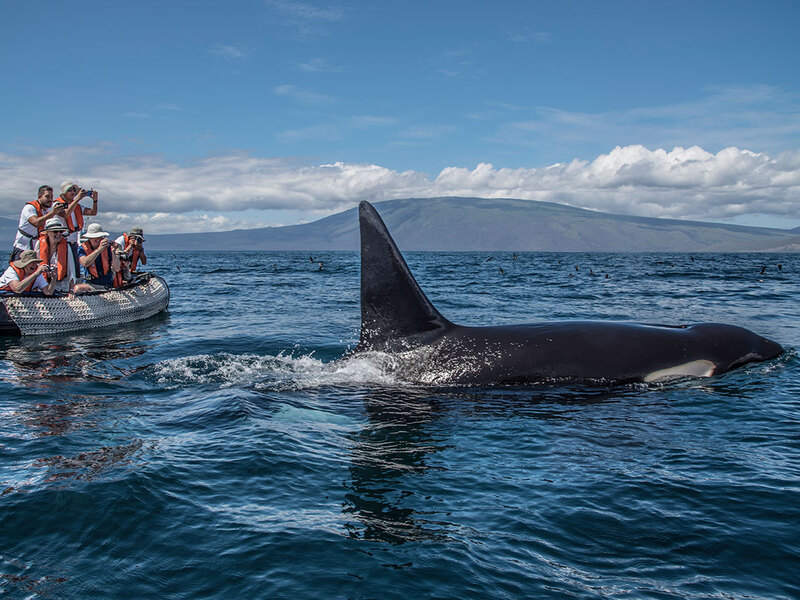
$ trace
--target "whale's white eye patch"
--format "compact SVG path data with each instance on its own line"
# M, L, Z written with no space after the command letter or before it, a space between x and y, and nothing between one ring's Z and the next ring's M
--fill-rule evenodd
M653 372L644 377L644 382L650 382L681 377L708 377L712 375L716 365L712 362L707 360L697 360Z

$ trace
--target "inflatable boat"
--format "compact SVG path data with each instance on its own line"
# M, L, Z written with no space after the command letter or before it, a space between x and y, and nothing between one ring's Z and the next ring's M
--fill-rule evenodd
M0 296L0 335L10 336L52 334L110 326L146 319L166 309L169 303L169 289L164 279L152 273L141 273L133 280L122 287L76 295L61 295L45 296L40 293L8 294L4 293Z

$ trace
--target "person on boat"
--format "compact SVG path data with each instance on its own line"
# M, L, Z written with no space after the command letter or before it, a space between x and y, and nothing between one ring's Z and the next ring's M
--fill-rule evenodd
M68 229L57 216L47 220L35 248L39 257L49 268L44 277L51 281L55 281L54 291L66 293L74 291L77 277L74 267L74 263L71 259L69 247L63 235Z
M143 237L143 229L140 227L133 227L128 234L124 233L116 239L114 243L121 250L120 257L123 270L123 279L127 280L131 279L131 273L136 273L139 261L143 265L147 265L147 258L142 244L146 241Z
M52 295L57 280L53 277L49 283L43 274L48 271L48 267L38 256L34 250L23 250L18 259L14 260L0 277L0 291L12 292L16 294L31 291L40 291L46 295Z
M108 241L109 234L103 231L101 226L97 223L93 223L88 226L87 231L82 237L86 239L79 249L79 258L86 274L86 283L91 285L94 289L118 287L123 284L119 257L113 248L112 243Z
M53 188L47 185L39 186L37 200L26 203L21 212L17 233L14 242L10 261L17 260L23 251L33 249L40 235L46 221L56 216L63 215L63 207L55 205L53 201Z
M78 237L84 226L84 216L96 216L98 209L98 192L94 190L88 191L69 181L64 181L60 186L61 196L54 201L54 205L61 205L64 209L63 221L70 232L65 236L71 250L75 266L76 273L80 273L80 266L78 254ZM92 200L92 208L81 206L79 201L89 196Z

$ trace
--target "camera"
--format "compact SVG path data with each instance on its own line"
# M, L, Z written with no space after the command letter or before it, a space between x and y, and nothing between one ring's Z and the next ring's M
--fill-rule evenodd
M53 266L54 265L47 264L45 267L46 272L50 273L54 273L57 271L57 267Z
M130 254L127 252L121 251L117 251L116 253L121 260L126 260L130 259Z
M143 238L141 236L135 235L133 235L128 238L136 243L139 243L143 242Z

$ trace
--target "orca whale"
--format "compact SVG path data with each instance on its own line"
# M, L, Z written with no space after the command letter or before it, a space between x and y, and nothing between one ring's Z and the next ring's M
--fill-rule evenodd
M390 368L407 381L426 384L457 384L476 385L542 383L562 381L583 381L625 383L658 381L683 377L710 377L751 362L768 360L782 354L783 347L742 327L713 323L673 326L604 321L569 321L500 326L467 327L452 323L439 313L417 283L380 216L371 204L363 200L359 206L361 245L361 327L359 343L352 354L377 353L385 354Z

